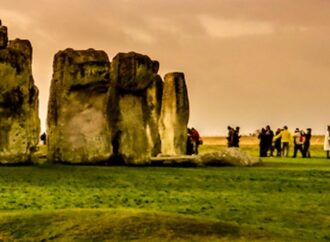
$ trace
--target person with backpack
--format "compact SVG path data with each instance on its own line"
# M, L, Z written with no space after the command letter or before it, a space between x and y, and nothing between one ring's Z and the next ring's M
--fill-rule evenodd
M301 152L302 157L304 157L303 146L304 141L304 137L301 132L297 127L296 129L293 136L294 140L294 153L292 157L295 158L296 158L298 150Z

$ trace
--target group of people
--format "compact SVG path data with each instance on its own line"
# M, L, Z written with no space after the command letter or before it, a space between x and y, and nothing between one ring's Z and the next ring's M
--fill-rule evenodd
M227 129L228 129L227 144L228 147L239 147L240 137L241 137L239 133L240 131L240 127L233 128L230 126L228 126Z
M293 136L286 125L283 129L279 129L274 133L271 129L269 125L265 127L267 128L262 128L258 135L260 141L259 145L260 149L260 157L273 156L276 149L276 156L284 156L289 157L289 152L290 144L293 143L294 147L293 158L297 157L298 150L300 152L302 157L311 157L309 149L310 147L310 142L312 135L312 129L307 127L306 131L296 128L293 134Z
M198 154L198 149L199 145L203 144L202 138L200 137L199 133L196 129L192 127L193 128L187 128L187 143L186 154L189 155Z

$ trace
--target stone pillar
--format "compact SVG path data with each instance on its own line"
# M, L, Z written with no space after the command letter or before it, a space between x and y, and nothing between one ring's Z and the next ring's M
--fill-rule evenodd
M7 28L6 26L2 26L1 21L0 19L0 49L3 49L7 47L8 41L8 37Z
M114 57L111 67L111 86L108 97L108 103L109 123L111 127L113 138L112 142L114 155L113 162L120 162L126 164L139 165L149 163L151 156L160 151L160 142L158 130L158 124L160 105L160 98L162 86L162 79L157 75L159 63L151 60L148 56L131 52L129 53L120 53Z
M31 66L32 60L32 48L31 43L27 40L21 40L17 39L7 44L7 39L5 45L2 44L0 50L0 139L0 164L9 164L26 163L31 162L31 157L36 148L39 140L40 126L40 121L38 115L38 90L34 83ZM3 39L1 35L1 42Z
M107 162L112 153L111 140L111 133L108 127L107 121L106 106L107 94L110 83L110 63L107 54L103 51L97 51L92 49L80 51L76 51L72 49L67 49L57 53L54 58L53 67L53 76L51 84L49 101L48 106L47 127L48 139L48 161L53 162L82 163L99 163Z
M186 153L187 131L187 126L189 119L189 103L187 89L184 74L176 72L166 74L164 78L164 83L162 99L162 104L160 120L159 126L160 130L161 144L161 149L162 155L168 155L172 156L179 155L183 155Z
M149 113L147 123L146 130L149 143L149 144L151 148L151 156L157 156L160 152L161 154L161 143L159 131L159 127L158 125L160 116L162 100L163 85L163 81L159 75L156 75L153 82L147 90L146 95L147 101L147 105Z

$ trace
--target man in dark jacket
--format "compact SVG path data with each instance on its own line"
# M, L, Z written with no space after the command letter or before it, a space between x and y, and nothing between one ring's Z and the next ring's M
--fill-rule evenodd
M262 157L266 157L267 155L267 149L266 134L266 130L263 128L262 128L258 136L259 140L259 156Z
M303 151L304 157L308 157L309 158L311 157L309 149L310 147L310 142L312 135L312 130L311 128L307 128L307 130L305 136L303 147Z
M281 156L281 148L282 150L281 143L281 138L279 138L274 141L274 145L276 150L276 156L279 157ZM281 133L281 129L279 128L278 128L275 134L277 136Z
M270 156L272 156L272 145L274 134L269 125L267 125L265 131L265 141L266 157L268 153L268 151L270 152Z

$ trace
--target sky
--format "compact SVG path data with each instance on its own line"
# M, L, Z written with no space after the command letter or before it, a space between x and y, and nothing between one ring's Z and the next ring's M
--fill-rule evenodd
M190 102L190 117L189 126L194 126L203 136L225 135L227 126L240 126L242 134L248 134L268 124L274 129L287 125L293 131L296 127L304 129L310 127L318 134L323 134L330 121L330 0L324 0L123 0L14 0L0 0L0 18L9 30L9 38L29 39L33 47L33 75L40 92L40 115L43 131L45 127L49 89L51 81L53 56L59 51L69 48L80 50L91 48L106 51L111 59L119 52L135 51L147 55L151 58L160 62L160 74L162 78L167 72L180 71L185 73Z

